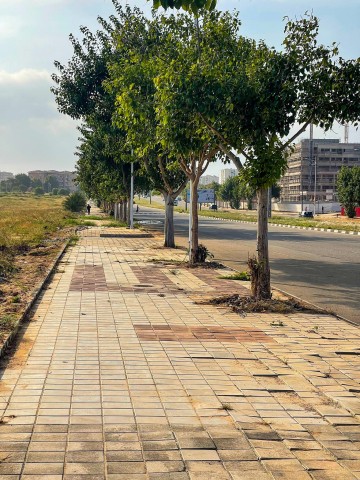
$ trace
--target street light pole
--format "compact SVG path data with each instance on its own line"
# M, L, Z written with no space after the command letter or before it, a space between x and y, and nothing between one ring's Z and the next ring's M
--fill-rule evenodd
M132 160L131 165L131 176L130 195L130 207L129 211L130 215L130 229L132 229L134 228L133 221L133 212L134 192L134 165ZM131 151L131 155L133 158L133 148Z

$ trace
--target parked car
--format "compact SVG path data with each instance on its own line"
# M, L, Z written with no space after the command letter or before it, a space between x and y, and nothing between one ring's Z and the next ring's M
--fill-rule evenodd
M217 210L217 205L216 204L212 204L209 208L211 210Z
M178 206L178 201L176 198L174 201L173 199L173 204L174 206Z
M302 217L313 218L314 216L312 211L302 211L299 213L299 217Z

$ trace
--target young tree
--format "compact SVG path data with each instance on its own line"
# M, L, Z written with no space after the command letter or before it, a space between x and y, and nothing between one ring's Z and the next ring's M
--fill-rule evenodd
M154 81L156 74L156 65L153 58L158 55L159 39L157 27L134 9L131 32L120 29L114 36L116 43L116 53L115 62L110 65L110 80L106 83L108 91L116 96L116 110L113 120L118 127L124 129L135 154L139 158L151 180L153 186L164 195L165 205L164 245L168 247L175 247L173 208L175 199L183 189L186 183L186 177L168 150L161 145L156 136L157 123L156 119L154 97L155 90Z
M354 218L355 214L355 207L360 205L360 166L355 166L350 168L348 167L342 167L339 172L337 179L337 190L338 196L340 203L344 206L346 214L350 218Z

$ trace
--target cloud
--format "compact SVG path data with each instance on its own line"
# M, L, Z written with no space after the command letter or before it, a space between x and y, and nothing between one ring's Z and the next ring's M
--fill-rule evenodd
M53 95L50 91L51 81L50 74L46 70L22 69L16 72L0 71L0 161L1 169L18 172L39 168L73 169L75 160L73 153L79 133L76 129L76 122L69 118L58 113Z
M32 83L43 82L51 83L51 77L49 72L45 70L27 69L22 69L16 72L8 72L0 69L0 86L3 88L4 85L12 86L19 85L24 85Z

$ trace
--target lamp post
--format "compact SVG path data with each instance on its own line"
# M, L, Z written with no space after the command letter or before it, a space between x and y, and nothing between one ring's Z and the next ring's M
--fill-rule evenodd
M134 192L134 165L132 160L131 165L131 174L130 193L130 207L129 211L130 221L130 229L132 229L134 228L133 221L133 212ZM133 149L131 149L131 155L133 158Z

